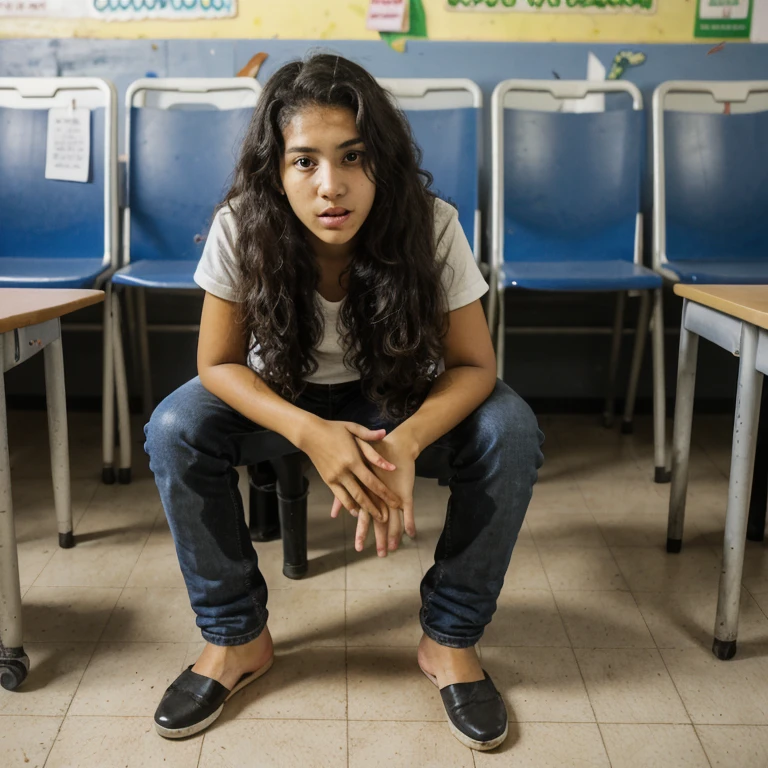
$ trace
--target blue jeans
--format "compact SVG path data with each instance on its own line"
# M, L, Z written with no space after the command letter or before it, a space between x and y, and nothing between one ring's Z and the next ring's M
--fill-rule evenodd
M174 541L193 610L205 641L218 645L240 645L255 639L266 626L268 592L247 527L235 467L257 463L296 452L296 448L282 436L253 423L212 394L195 378L171 394L157 407L145 429L147 451ZM510 560L543 458L540 449L543 438L530 407L499 379L493 392L473 413L423 451L415 463L418 476L447 479L451 491L444 528L435 550L435 564L422 579L420 620L425 634L440 644L461 649L475 645L492 619ZM375 406L363 396L359 382L334 385L308 385L295 404L325 419L352 421L370 428L397 426L380 418Z

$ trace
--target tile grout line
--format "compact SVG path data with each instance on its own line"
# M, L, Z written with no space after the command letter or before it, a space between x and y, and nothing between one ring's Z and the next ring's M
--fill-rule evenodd
M70 710L78 692L84 677L97 650L108 625L125 590L125 586L130 578L131 573L129 573L109 614L96 641L94 642L92 652L84 668L80 678L70 700L58 731L47 756L42 768L46 765L61 732L61 728L69 715ZM147 537L138 558L131 571L132 573L149 540L149 535ZM92 498L82 516L86 514L93 500ZM159 515L158 512L152 526L153 531ZM98 484L94 492L94 498L98 488Z
M577 666L588 701L593 714L595 724L597 725L601 740L609 765L611 765L611 761L603 735L599 725L589 691L585 681L583 672L579 663L573 647L573 643L554 593L548 574L541 558L538 544L534 539L533 543L542 569L544 573L557 613L570 644L570 650L573 658ZM583 496L580 488L577 483L579 494Z

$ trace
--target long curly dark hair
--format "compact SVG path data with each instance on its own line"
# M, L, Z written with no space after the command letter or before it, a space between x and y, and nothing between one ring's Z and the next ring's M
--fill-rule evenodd
M361 228L348 272L348 293L339 315L345 365L359 371L364 395L376 404L384 418L396 420L408 417L423 402L435 377L447 327L447 302L440 278L441 266L435 256L434 195L430 190L432 175L420 168L421 152L415 143L407 119L373 77L359 65L336 55L316 54L303 61L290 62L276 71L265 85L244 140L233 183L222 205L229 205L236 221L239 274L238 296L244 324L262 363L260 374L275 391L294 402L318 366L313 351L322 339L324 318L315 294L321 272L303 226L281 193L280 163L284 152L283 130L300 110L318 105L350 109L366 149L365 170L376 185L373 207Z

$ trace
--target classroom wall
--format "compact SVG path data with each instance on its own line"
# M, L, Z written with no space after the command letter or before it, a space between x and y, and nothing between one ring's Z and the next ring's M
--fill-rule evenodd
M378 40L378 34L365 28L366 1L356 0L238 0L238 17L222 20L111 22L87 19L3 19L0 23L0 37L65 37L131 39L175 39L184 38L225 39L249 39ZM695 0L656 0L656 11L651 13L628 11L597 11L586 13L455 11L448 10L447 0L419 0L423 4L429 39L439 41L589 42L593 41L633 43L693 41Z
M0 75L100 75L114 80L122 94L130 81L151 72L159 76L230 76L260 50L270 54L258 78L263 81L283 63L320 47L353 58L378 76L470 77L481 86L487 108L494 85L506 77L551 78L554 71L562 78L583 78L588 52L592 51L608 66L623 44L572 44L409 41L405 54L396 52L381 41L244 39L224 40L96 40L66 39L0 40ZM524 396L534 401L596 403L603 393L611 338L606 334L566 335L538 334L507 337L507 380ZM646 54L645 64L628 70L624 77L639 85L648 105L654 88L666 79L768 79L768 45L730 45L710 55L711 45L677 45L655 44L630 47ZM581 295L525 294L508 293L507 320L511 326L610 326L614 315L611 296L587 297ZM195 336L157 333L151 336L155 393L160 398L195 374ZM95 334L65 333L68 394L97 400L100 395L100 348ZM737 361L711 345L701 346L697 401L733 398ZM150 320L160 323L199 321L200 298L157 297L149 302ZM10 397L44 394L42 368L33 364L17 367L6 376ZM667 298L667 392L674 393L680 304L671 293ZM649 406L651 391L649 344L639 391L641 409ZM483 129L485 164L483 176L483 203L487 202L490 127L486 108ZM631 338L627 338L623 352L622 375L626 374L631 354ZM647 226L650 221L650 186L646 184L643 201ZM630 301L627 324L633 323L636 301Z

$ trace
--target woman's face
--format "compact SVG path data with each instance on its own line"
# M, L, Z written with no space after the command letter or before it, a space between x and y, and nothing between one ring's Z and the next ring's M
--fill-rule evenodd
M327 258L349 256L354 245L354 239L370 212L375 196L375 184L364 171L363 158L366 149L359 135L352 110L337 107L313 106L299 111L283 130L285 151L281 163L280 171L283 189L292 209L309 233L309 238L316 255Z

